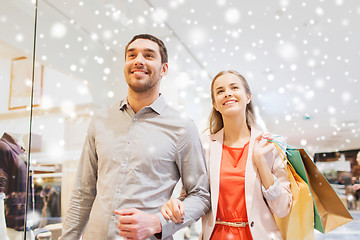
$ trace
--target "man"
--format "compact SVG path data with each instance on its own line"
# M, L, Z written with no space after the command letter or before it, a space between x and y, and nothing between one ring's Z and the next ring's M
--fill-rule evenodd
M80 162L75 186L67 215L63 225L63 236L59 239L78 239L85 229L83 239L115 239L122 235L125 239L143 239L150 238L172 239L172 235L179 229L196 221L210 209L210 199L208 178L206 172L203 152L197 130L192 120L181 118L179 113L165 104L163 97L159 94L160 80L168 72L167 51L162 41L152 35L142 34L134 37L126 46L124 74L128 85L128 94L127 99L105 110L99 111L91 121ZM180 177L185 190L190 195L184 199L185 213L183 224L175 224L171 221L166 221L160 213L161 206L169 199L176 184Z

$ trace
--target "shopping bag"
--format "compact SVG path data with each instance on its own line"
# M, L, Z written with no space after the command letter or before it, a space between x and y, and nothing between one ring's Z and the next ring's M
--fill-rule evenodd
M312 160L304 149L295 149L287 148L287 155L288 159L300 177L309 185L312 197L314 201L314 228L323 233L327 233L353 220L352 216L350 214L336 193L326 179L318 169Z
M284 164L289 177L290 182L290 186L292 194L292 205L289 213L286 217L280 218L274 215L275 220L284 240L314 240L314 211L313 200L311 196L309 187L305 181L298 175L293 167L289 162L286 157L284 153L280 150L278 145L276 143L275 145L282 159L286 159L286 165Z

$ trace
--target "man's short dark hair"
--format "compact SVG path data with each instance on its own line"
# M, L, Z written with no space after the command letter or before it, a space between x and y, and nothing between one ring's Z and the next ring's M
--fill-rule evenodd
M129 42L126 46L125 51L125 57L127 52L127 51L130 44L136 40L139 39L147 39L152 41L158 44L160 51L161 59L161 63L167 63L168 61L167 49L166 49L165 45L161 40L154 36L149 34L138 34L140 35L135 35Z

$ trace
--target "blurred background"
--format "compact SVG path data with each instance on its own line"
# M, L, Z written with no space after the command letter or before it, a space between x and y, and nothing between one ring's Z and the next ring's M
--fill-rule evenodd
M127 87L123 73L125 44L135 35L141 33L150 33L162 39L168 48L169 60L169 73L162 81L161 91L167 102L182 113L194 119L200 132L206 129L208 117L211 109L210 84L213 77L221 70L233 69L243 74L248 81L252 90L252 98L256 108L258 125L265 130L285 137L288 144L306 149L358 222L360 205L358 187L360 172L360 67L360 32L356 30L360 19L360 3L355 0L306 0L300 1L278 0L274 1L186 0L65 0L0 0L0 135L7 134L14 138L28 156L21 168L26 170L29 165L29 175L21 177L30 184L31 197L28 202L27 229L50 229L54 240L59 232L62 218L66 212L76 169L89 121L95 109L118 101L127 95ZM360 233L352 228L354 222L326 235L316 234L317 239L330 239L338 237L353 237ZM178 233L177 239L195 239L200 227L196 224ZM13 240L24 228L8 226L8 235ZM29 134L33 140L29 149Z

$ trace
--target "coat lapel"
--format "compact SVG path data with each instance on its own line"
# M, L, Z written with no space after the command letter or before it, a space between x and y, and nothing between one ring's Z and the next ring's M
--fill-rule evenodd
M209 168L210 174L210 178L211 194L214 196L211 198L212 210L213 217L216 218L218 202L219 194L219 188L220 168L222 156L223 134L223 129L222 129L215 134L210 136L211 141L210 144L209 148L210 154L210 170Z
M257 172L255 169L252 158L254 145L255 138L260 134L261 134L261 131L255 128L251 128L251 136L249 146L248 156L246 165L245 180L245 193L246 205L248 216L249 218L252 208L253 204L254 192L257 182L256 183Z

